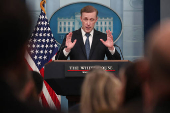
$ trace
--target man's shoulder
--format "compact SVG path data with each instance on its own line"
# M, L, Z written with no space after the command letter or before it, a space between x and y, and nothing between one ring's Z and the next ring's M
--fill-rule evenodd
M98 34L105 35L107 34L100 31L94 29L95 34Z
M74 34L75 32L77 34L81 33L81 29L79 29L71 32Z
M99 36L103 38L104 40L107 36L107 34L96 30L94 30L94 34L95 36Z

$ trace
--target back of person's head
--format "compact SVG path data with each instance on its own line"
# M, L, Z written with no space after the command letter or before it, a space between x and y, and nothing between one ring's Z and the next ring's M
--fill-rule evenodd
M32 71L32 75L36 89L36 92L37 96L40 96L42 91L43 85L43 77L40 75L41 74L35 71Z
M148 62L149 63L150 71L152 76L151 77L152 80L150 81L160 81L161 79L167 81L165 80L170 80L170 69L169 71L170 63L170 55L169 50L170 46L169 41L170 43L170 21L169 19L161 22L161 24L156 24L152 30L151 28L151 30L146 38L148 39L146 43L146 50L145 58Z
M86 76L82 86L81 99L81 107L80 109L82 113L92 113L105 111L109 112L110 111L116 111L118 107L118 99L119 99L118 95L118 91L120 87L120 81L111 73L107 72L101 68L99 67L93 69L89 72L88 72Z
M0 82L3 86L0 85L1 89L4 89L1 91L1 95L3 95L0 99L1 107L0 111L5 113L14 112L35 113L41 112L42 113L56 113L57 111L42 109L42 107L33 106L32 104L30 105L26 105L25 100L29 95L34 85L32 81L32 77L29 71L24 59L27 42L29 38L31 25L31 19L28 10L26 6L26 3L22 2L20 2L24 0L1 0L0 7L0 26L1 24L0 31L1 37L0 46L2 55L0 57L1 61L0 66Z
M140 75L140 63L142 63L142 61L135 61L137 62L130 63L127 65L121 68L119 72L119 75L121 79L122 85L121 91L122 95L121 93L122 98L121 96L122 105L126 105L126 104L135 100L136 99L140 99L138 98L142 99L142 93L141 86L143 81L141 76Z
M146 38L147 38L146 47L145 52L146 50L145 57L146 67L148 67L147 72L148 77L147 78L147 84L150 89L150 94L152 94L152 100L156 101L157 100L161 98L163 98L170 94L170 85L169 87L170 79L170 69L169 71L170 63L170 54L169 50L170 46L169 41L170 43L170 19L167 19L158 24L155 25L148 34ZM149 91L148 89L147 92ZM147 95L149 95L148 93Z
M30 102L36 100L35 98L36 96L35 90L36 92L35 87L35 85L32 77L31 76L26 80L28 81L23 82L22 90L21 88L18 92L18 94L20 101L25 102Z
M170 80L170 69L169 71L170 63L170 54L169 50L170 46L169 41L170 43L170 19L169 19L161 21L158 25L157 23L151 30L146 37L145 55L145 67L148 67L148 69L146 69L146 75L147 75L144 87L143 86L145 98L147 109L149 109L149 111L152 111L153 107L156 103L161 100L165 100L170 98L170 84L169 86Z
M7 82L8 86L10 86L10 89L13 94L19 101L25 102L29 99L27 98L30 98L30 94L31 96L35 86L34 84L33 77L32 79L31 73L27 66L28 65L26 65L22 67L19 73L13 73L15 74L8 73L7 75L8 79L6 81L6 79L3 81Z
M83 7L80 12L82 16L82 14L83 12L88 13L96 12L96 18L98 14L98 10L92 6L88 5L88 6Z
M1 14L0 17L0 22L1 28L0 26L1 41L0 46L2 55L0 56L1 62L0 66L2 70L3 69L7 67L14 67L18 65L19 63L23 61L24 57L24 50L26 47L26 43L29 37L31 25L31 19L29 15L28 11L25 4L19 0L2 0L0 4L0 10Z
M1 11L0 18L0 26L1 24L0 31L1 37L0 46L2 54L0 57L1 61L0 66L0 79L8 84L12 90L12 92L16 95L22 90L26 83L29 79L31 75L30 74L27 66L24 59L27 42L29 38L31 25L31 19L26 6L21 0L2 0L0 4L0 13Z

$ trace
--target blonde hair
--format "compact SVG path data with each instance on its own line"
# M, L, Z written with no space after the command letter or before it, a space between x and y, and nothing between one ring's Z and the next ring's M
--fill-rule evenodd
M112 74L113 73L107 72L101 68L96 68L94 69L88 73L87 74L84 81L82 86L81 99L81 108L80 106L81 113L92 113L106 111L113 111L117 110L118 106L118 96L117 91L120 85L120 81Z

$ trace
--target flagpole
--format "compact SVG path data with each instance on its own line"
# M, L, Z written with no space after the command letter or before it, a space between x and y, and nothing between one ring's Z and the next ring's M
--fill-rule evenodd
M46 2L46 0L42 0L40 3L40 7L42 11L46 14L46 12L44 6L43 6Z

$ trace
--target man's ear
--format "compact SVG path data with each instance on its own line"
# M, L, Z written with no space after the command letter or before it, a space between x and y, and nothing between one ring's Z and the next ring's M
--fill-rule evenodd
M98 18L97 16L96 21L97 23Z
M82 23L82 16L80 16L80 19Z

